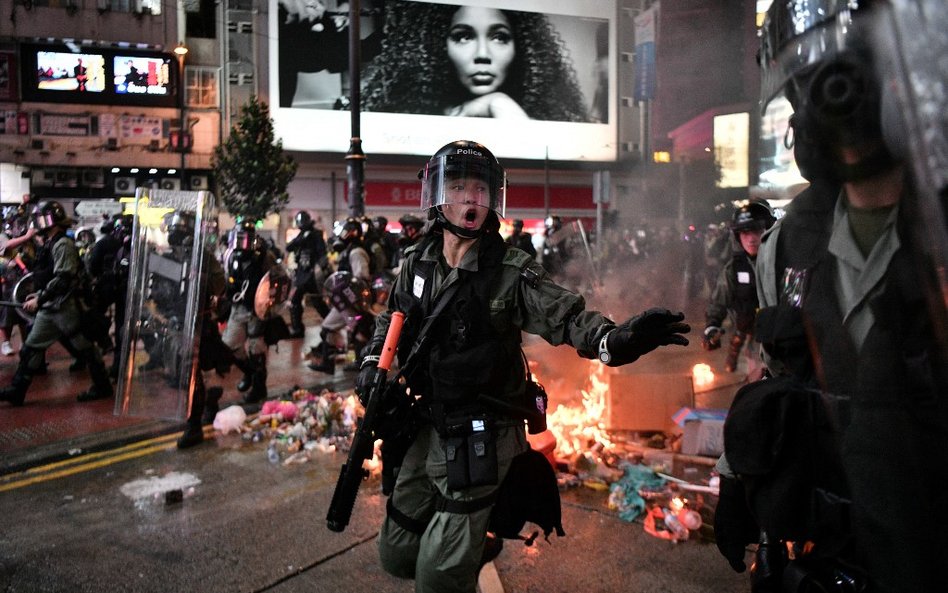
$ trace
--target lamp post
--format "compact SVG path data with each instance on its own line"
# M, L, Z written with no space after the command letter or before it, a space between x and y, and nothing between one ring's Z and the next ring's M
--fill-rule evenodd
M185 88L186 82L185 78L184 65L185 57L189 50L181 40L173 51L177 58L178 62L178 96L180 119L180 126L177 149L180 153L180 166L179 175L182 189L186 189L185 182L185 145L188 141L187 136L188 132L187 127L187 121L185 95Z

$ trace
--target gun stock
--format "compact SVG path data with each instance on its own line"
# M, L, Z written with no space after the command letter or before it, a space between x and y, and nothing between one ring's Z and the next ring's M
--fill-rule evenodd
M394 312L385 340L379 362L376 376L366 400L365 412L358 424L346 462L342 467L335 488L327 516L327 526L331 531L342 532L349 523L359 489L363 480L368 476L368 472L363 466L364 461L371 459L373 454L378 410L387 387L387 373L391 366L395 354L405 315L401 312Z

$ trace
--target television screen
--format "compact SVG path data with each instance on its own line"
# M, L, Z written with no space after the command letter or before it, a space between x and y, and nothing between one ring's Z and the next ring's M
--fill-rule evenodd
M105 89L105 57L99 54L73 53L50 51L38 51L36 56L37 82L36 88L39 90L102 93Z
M362 148L369 153L428 155L446 143L463 137L483 143L499 158L610 161L617 159L617 30L615 0L550 2L543 0L428 0L408 2L363 1L361 27L361 120L364 131ZM279 16L270 20L270 68L271 116L285 149L346 153L350 140L347 14L316 5L312 9L270 0L271 13ZM490 58L477 54L479 46L490 52Z
M171 58L117 55L113 57L113 79L115 92L119 94L154 95L166 96L171 93Z

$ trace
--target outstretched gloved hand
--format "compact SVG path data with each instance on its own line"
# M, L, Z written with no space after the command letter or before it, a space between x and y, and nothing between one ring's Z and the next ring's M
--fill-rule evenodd
M676 313L660 308L652 308L632 318L616 327L607 334L604 343L605 349L600 345L600 360L610 366L617 366L633 362L641 356L661 346L675 344L685 346L689 344L688 339L681 335L690 331L690 326L683 322L684 314L680 312Z

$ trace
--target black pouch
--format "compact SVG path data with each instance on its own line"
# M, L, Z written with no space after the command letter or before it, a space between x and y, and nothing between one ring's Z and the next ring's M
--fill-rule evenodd
M548 396L543 386L535 381L529 380L526 385L524 396L524 400L525 408L531 411L531 415L527 417L528 433L533 435L542 433L547 430L546 414L548 403Z
M468 450L466 437L450 437L443 440L443 445L445 453L447 476L447 484L449 489L456 490L467 488L470 484L468 468Z
M495 442L490 431L474 432L468 439L469 486L494 485L498 484L498 464L496 446Z

